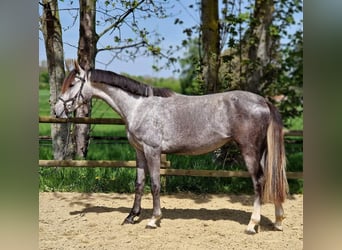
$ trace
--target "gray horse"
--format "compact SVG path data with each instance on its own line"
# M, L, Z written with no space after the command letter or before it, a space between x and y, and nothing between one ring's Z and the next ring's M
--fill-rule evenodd
M150 175L153 200L153 214L146 227L155 228L162 215L160 204L160 158L162 153L195 155L202 154L215 150L230 141L234 141L238 144L253 182L255 196L252 214L246 232L255 233L259 226L261 216L260 211L262 202L271 202L275 204L275 229L282 230L282 221L284 217L284 211L282 205L286 198L288 190L285 168L286 164L281 116L274 106L261 96L246 91L236 91L200 96L187 96L175 93L168 89L152 87L109 71L93 69L86 71L75 62L75 67L66 78L63 84L61 96L55 105L55 111L56 117L65 117L93 97L103 99L120 115L125 122L129 142L136 149L137 170L134 205L124 223L135 223L135 217L140 215L141 209L141 204L146 172Z

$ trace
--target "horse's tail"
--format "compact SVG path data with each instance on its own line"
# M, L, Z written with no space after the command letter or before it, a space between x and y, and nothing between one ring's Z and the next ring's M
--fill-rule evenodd
M285 200L288 193L288 185L286 175L286 159L284 143L283 126L282 120L280 114L273 104L267 102L270 110L270 120L267 131L267 153L265 158L264 171L265 182L263 187L262 198L264 202L283 203Z

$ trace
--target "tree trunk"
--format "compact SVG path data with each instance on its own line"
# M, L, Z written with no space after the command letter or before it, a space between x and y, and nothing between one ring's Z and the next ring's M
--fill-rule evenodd
M95 59L97 51L96 45L98 40L98 36L96 33L96 0L79 0L80 10L80 27L79 32L78 55L78 63L86 69L93 68L95 65Z
M201 0L201 19L202 43L203 59L202 57L203 73L202 71L205 88L205 93L215 93L221 90L220 84L218 79L218 75L220 63L219 54L220 56L220 36L219 32L218 9L218 0Z
M79 0L80 10L80 27L79 32L78 55L78 61L81 66L85 69L95 68L95 59L97 51L96 46L98 38L95 29L96 21L95 23L96 17L95 13L96 5L96 0ZM85 158L87 155L89 138L90 126L89 124L74 124L74 137L76 148L76 158ZM75 113L75 117L89 117L91 114L91 101L88 105L84 105L77 109Z
M50 100L51 107L50 113L53 117L53 104L55 104L60 93L60 90L65 76L64 65L64 58L62 38L62 33L59 16L57 0L42 0L43 9L43 13L40 21L44 38L47 58L47 64L50 81L49 79L50 89ZM69 159L72 157L70 150L67 150L68 146L68 124L51 124L51 131L52 143L54 159L58 160Z
M267 65L271 62L272 56L272 50L274 42L270 34L270 27L272 24L274 9L274 4L273 0L255 0L255 4L253 17L249 31L250 33L247 43L249 44L248 53L249 63L246 74L246 86L243 88L246 90L257 93L261 93L265 83L262 79L266 76Z

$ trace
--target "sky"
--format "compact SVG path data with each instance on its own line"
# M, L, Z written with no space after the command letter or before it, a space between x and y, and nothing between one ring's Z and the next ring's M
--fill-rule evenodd
M167 12L172 14L170 18L160 19L152 18L144 20L139 20L140 27L145 27L150 31L154 30L166 39L162 43L161 47L166 48L170 45L181 45L182 40L186 39L186 34L182 33L184 29L200 24L200 14L197 8L189 8L189 5L193 5L200 0L176 0L169 3ZM140 76L165 77L178 77L179 75L173 71L180 66L177 62L175 66L168 69L163 69L157 72L151 66L157 62L152 57L140 56L133 61L115 60L108 64L111 60L112 56L109 52L99 52L96 57L96 68L108 70L120 73L126 73L131 75ZM70 5L70 0L58 1L60 12L60 17L63 30L64 54L65 59L77 59L77 47L79 31L78 17L74 25L70 25L74 22L73 16L77 15L77 10L70 11L69 8L78 8L78 1L74 1L73 5ZM39 31L39 62L46 60L45 48L42 33ZM101 38L98 44L98 49L103 45L116 45L112 38L117 34L112 34L105 37ZM108 23L104 26L96 26L96 32L100 33L102 29L108 26ZM186 47L173 56L183 56L186 51ZM183 21L183 24L174 24L176 17ZM122 28L121 33L123 36L131 32ZM303 19L302 14L298 15L294 18ZM162 60L157 66L164 66ZM102 17L98 13L97 18ZM157 38L151 38L152 41Z
M139 21L140 27L146 27L150 30L155 30L166 39L163 41L162 48L166 48L171 44L176 44L181 45L181 41L187 38L186 37L182 30L200 23L199 13L188 7L190 4L194 4L194 0L185 0L181 1L172 1L169 11L171 11L173 16L165 19L148 19ZM151 67L155 62L154 58L144 56L137 58L133 61L129 61L115 60L107 66L102 63L109 63L111 57L110 53L106 52L99 52L96 58L96 63L95 67L99 69L104 69L120 73L126 73L132 75L137 75L159 77L177 77L179 76L172 71L176 68L164 69L157 72ZM78 41L78 20L70 29L63 30L63 36L65 59L77 59L77 48L76 48ZM76 15L77 11L72 11L60 10L60 17L62 27L70 26L73 22L72 15ZM43 37L41 32L39 32L39 61L46 60L45 47ZM111 38L104 38L99 41L98 48L99 48L101 44L110 44L114 46L112 33ZM59 7L61 9L66 9L70 8L69 1L58 1ZM177 17L185 22L181 25L175 25L174 22ZM102 27L96 27L97 34L101 31ZM185 50L178 52L178 56L184 54ZM76 8L78 4L76 0L72 7ZM163 66L163 63L159 63L158 66ZM129 32L122 29L121 32Z

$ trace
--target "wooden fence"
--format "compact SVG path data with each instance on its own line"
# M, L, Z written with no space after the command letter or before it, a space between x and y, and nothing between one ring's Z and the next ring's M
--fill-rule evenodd
M171 169L171 162L166 160L166 155L162 155L161 162L161 167L160 174L166 176L191 176L214 177L251 177L247 171L239 171L217 170L205 170L183 169ZM39 160L39 166L42 167L98 167L121 168L121 167L128 168L136 168L136 161L119 161L111 160L113 161L101 160ZM124 123L121 119L115 118L79 118L81 117L70 118L39 117L39 123L71 123L94 124L105 124L124 125ZM287 172L288 179L303 179L303 172ZM296 130L294 131L285 131L285 136L294 136L303 137L303 131Z

